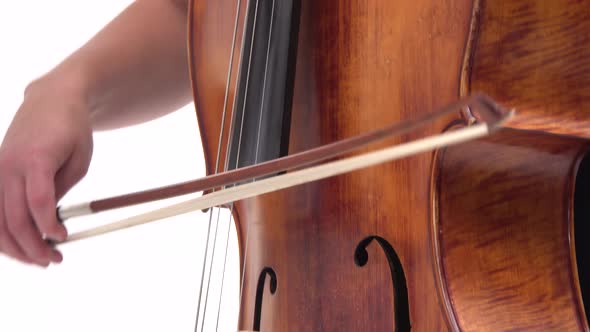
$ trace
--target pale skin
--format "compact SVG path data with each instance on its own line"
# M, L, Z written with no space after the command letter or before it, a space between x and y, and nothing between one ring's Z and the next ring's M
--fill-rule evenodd
M74 186L87 172L92 155L92 135L94 131L119 128L151 120L181 108L192 100L187 58L187 18L188 0L137 0L79 49L50 71L29 84L25 90L24 99L9 128L0 147L0 252L22 262L44 267L63 261L63 255L48 240L63 241L67 236L67 229L57 221L55 210L58 200Z

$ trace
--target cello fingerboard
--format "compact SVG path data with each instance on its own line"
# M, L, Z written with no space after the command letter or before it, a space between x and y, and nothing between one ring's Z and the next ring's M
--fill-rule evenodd
M277 158L287 154L293 90L299 18L299 0L278 1L274 0L251 0L248 4L237 89L233 110L232 129L227 169L233 169Z

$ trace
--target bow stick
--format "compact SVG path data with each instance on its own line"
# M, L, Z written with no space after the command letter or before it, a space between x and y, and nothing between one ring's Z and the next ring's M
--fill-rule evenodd
M195 180L165 187L64 207L59 207L57 211L58 217L61 221L90 214L212 189L247 181L281 172L294 170L330 159L387 138L407 133L419 127L458 110L465 110L480 117L478 123L464 128L385 148L356 156L311 167L213 192L200 197L128 218L109 224L72 234L63 243L68 243L95 236L198 210L202 210L302 184L319 180L436 149L485 136L492 132L513 115L513 111L507 111L485 95L477 94L445 107L436 112L428 114L381 129L299 153L254 165L220 173Z

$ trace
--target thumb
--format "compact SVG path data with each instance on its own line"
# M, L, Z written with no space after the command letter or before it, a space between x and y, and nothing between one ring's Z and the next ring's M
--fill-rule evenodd
M64 226L58 222L55 211L56 204L54 180L54 172L47 168L42 168L38 167L27 172L25 180L27 202L30 212L39 231L50 239L62 241L67 237L67 232Z

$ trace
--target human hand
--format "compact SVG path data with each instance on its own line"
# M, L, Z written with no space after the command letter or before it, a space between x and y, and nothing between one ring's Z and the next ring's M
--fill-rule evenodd
M67 237L66 229L56 218L56 202L87 173L92 153L92 128L90 114L88 107L80 90L75 84L54 78L45 77L33 83L26 89L23 102L6 133L0 149L0 252L26 263L47 267L51 263L60 263L63 258L60 252L51 245L49 240L62 241Z

